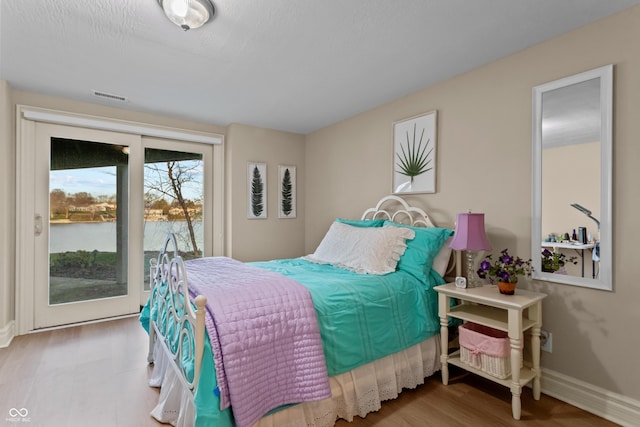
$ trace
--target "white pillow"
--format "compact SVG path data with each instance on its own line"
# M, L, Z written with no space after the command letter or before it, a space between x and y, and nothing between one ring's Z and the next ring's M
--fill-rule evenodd
M450 236L445 242L438 253L433 262L432 269L437 272L440 276L444 278L446 272L449 265L452 250L449 245L454 236Z
M318 247L314 253L303 258L313 262L329 264L359 273L383 275L395 271L398 261L406 249L406 240L414 238L415 232L409 229L396 227L379 227L365 228L352 226L334 221Z

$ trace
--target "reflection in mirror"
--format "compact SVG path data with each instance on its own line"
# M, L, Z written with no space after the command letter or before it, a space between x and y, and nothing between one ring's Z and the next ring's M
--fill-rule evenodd
M612 65L596 69L535 87L533 91L533 164L534 184L533 188L532 257L536 279L601 289L612 290L611 227L611 161Z

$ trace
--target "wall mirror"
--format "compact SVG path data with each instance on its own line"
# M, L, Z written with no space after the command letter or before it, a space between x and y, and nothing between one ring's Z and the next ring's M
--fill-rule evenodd
M532 137L533 151L532 252L535 279L612 291L612 102L613 64L533 87L533 127Z

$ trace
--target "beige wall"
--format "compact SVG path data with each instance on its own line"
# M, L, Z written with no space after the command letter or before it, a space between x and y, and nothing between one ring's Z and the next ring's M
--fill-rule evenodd
M573 203L577 203L591 210L595 218L601 218L600 209L600 142L594 142L556 147L545 147L542 156L543 173L542 184L543 201L542 206L542 224L541 228L543 239L552 233L558 235L567 233L571 236L573 229L577 231L578 227L586 227L589 234L598 239L598 229L596 223L580 212L569 205Z
M15 258L15 251L14 247L15 237L14 229L15 211L14 207L15 201L15 147L13 135L13 112L11 105L10 89L7 82L0 80L0 255L0 335L12 333L7 328L10 322L14 317L14 289L13 285L15 276L14 268Z
M544 367L631 398L640 399L640 382L636 373L640 335L634 331L640 323L637 247L640 225L636 213L640 208L637 185L640 180L640 146L637 142L640 129L640 52L640 6L556 38L308 135L306 145L306 164L307 168L305 246L307 252L314 250L335 216L356 216L391 189L391 130L394 121L432 110L438 110L437 193L407 197L432 213L437 224L452 224L457 212L484 212L489 236L495 251L506 247L523 257L530 257L532 164L531 153L532 88L540 84L610 63L614 63L614 226L614 292L608 292L542 282L527 285L550 295L544 302L544 327L553 333L553 354L543 353L542 362Z
M551 234L558 236L567 232L571 238L573 230L577 233L579 227L586 227L589 238L599 240L599 230L595 222L577 210L571 207L570 203L577 203L590 209L595 218L601 218L600 209L600 142L595 142L555 147L545 147L542 151L543 176L542 181L542 219L541 223L542 237L546 238ZM575 257L576 264L567 263L565 267L567 274L575 276L581 276L584 268L585 276L591 277L593 267L591 254L588 250L583 252L571 249L556 249L569 257Z
M229 126L225 143L227 219L227 255L243 261L252 261L283 258L291 258L304 255L304 186L305 180L304 135L234 124ZM247 219L247 162L267 162L267 219ZM296 166L297 182L297 218L278 219L278 165Z

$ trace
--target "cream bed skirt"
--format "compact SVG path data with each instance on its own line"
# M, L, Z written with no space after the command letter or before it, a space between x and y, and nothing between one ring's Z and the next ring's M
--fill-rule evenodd
M348 372L330 378L332 397L324 400L299 404L262 418L254 427L328 427L333 426L339 417L351 422L356 415L362 417L381 408L381 402L396 398L403 388L413 388L424 383L424 379L440 369L440 338L439 334L413 347L367 364ZM161 387L158 404L150 414L158 421L180 427L192 427L195 415L192 395L177 375L160 343L156 341L154 368L149 382L152 387Z

